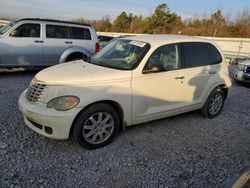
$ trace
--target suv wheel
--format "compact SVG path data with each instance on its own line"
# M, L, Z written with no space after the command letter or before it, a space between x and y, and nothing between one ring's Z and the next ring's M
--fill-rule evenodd
M216 117L221 111L223 107L225 99L225 94L221 89L217 88L209 95L209 96L204 106L201 110L201 114L205 117L212 118Z
M83 59L84 56L86 56L80 53L76 53L74 54L69 55L65 61L66 62L74 61Z
M87 149L94 149L102 147L108 145L112 140L114 138L118 131L119 125L119 117L117 113L114 109L114 108L109 105L105 104L96 104L91 106L82 112L79 117L76 121L74 127L74 136L78 143L82 146Z

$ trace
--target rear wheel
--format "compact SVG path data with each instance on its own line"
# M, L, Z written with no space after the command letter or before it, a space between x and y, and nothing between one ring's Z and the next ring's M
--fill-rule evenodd
M76 61L76 60L80 60L84 59L85 55L81 53L74 53L70 55L66 58L65 62Z
M117 113L113 108L112 106L105 104L96 104L89 107L81 113L74 126L74 136L78 143L85 148L90 149L94 149L102 147L107 145L110 143L117 133L119 129L119 117Z
M201 110L201 114L205 117L212 118L216 117L221 111L223 107L225 99L225 94L221 89L217 88L209 95L209 96L204 106Z

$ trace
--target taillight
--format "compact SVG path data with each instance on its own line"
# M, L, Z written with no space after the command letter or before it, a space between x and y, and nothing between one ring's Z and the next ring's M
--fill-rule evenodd
M100 51L100 46L98 42L95 44L95 52L98 53L96 52Z

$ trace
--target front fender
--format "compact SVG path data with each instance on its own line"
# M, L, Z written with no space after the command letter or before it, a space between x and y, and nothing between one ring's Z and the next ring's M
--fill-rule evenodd
M86 49L81 47L71 47L67 49L62 53L62 54L60 58L59 63L64 63L69 55L73 54L74 53L82 53L88 57L86 58L90 58L91 57L91 53Z
M111 83L103 85L95 84L85 85L56 86L50 87L44 92L40 102L46 104L51 100L56 97L63 96L76 96L80 99L80 103L76 106L76 108L83 109L87 106L88 106L94 103L104 101L112 101L118 103L124 113L124 122L128 123L127 124L127 125L131 125L131 105L132 97L130 87L130 80L126 80L128 81L119 82L111 84Z

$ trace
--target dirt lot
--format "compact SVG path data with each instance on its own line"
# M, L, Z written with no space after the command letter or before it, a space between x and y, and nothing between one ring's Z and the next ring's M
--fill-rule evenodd
M26 88L36 72L11 72L9 73L0 73L0 144L0 187L220 187L228 179L245 167L250 166L250 86L233 84L221 115L214 119L205 119L196 112L189 113L128 128L117 137L109 146L96 150L89 151L82 148L72 139L65 141L58 141L45 138L32 131L24 124L22 116L18 109L17 101L20 94Z

